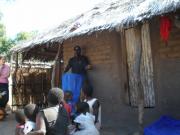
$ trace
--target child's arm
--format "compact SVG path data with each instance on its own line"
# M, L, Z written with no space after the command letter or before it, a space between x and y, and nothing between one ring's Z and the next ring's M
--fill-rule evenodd
M100 104L98 100L96 100L92 107L93 107L93 114L95 117L95 123L99 122L98 121L99 110Z

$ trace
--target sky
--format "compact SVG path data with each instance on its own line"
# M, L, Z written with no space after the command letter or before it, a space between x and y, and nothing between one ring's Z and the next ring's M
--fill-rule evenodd
M25 31L29 32L32 31L42 31L50 28L56 26L62 22L72 17L82 13L93 8L94 5L104 0L8 0L8 2L5 0L0 0L0 10L3 14L3 16L2 20L6 27L6 32L8 37L12 37L16 35L18 32Z

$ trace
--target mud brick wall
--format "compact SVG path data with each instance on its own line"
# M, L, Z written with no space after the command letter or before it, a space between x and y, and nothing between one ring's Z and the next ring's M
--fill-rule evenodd
M180 112L180 97L179 99L180 91L180 28L177 28L173 22L172 30L170 34L170 37L167 44L162 41L160 35L160 27L159 18L155 18L155 19L151 21L151 26L150 24L151 30L151 34L152 50L153 56L154 76L155 92L156 98L157 108L159 108L163 115L164 114L171 114L175 116L179 117L178 112Z
M88 71L88 74L90 81L94 88L94 96L98 98L100 101L102 105L103 115L107 117L107 116L112 114L113 113L114 115L118 114L121 109L122 100L124 96L123 90L122 87L122 59L121 52L120 37L119 33L114 31L111 32L107 31L103 31L105 32L93 33L91 35L87 35L75 38L69 40L64 42L64 67L66 66L69 59L70 58L74 56L73 47L76 45L80 45L82 49L82 53L88 57L93 67L92 71ZM108 105L108 110L107 108Z

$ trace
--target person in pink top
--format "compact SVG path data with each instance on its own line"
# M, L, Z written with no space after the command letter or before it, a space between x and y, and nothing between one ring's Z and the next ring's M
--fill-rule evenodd
M7 103L9 99L9 95L8 84L8 78L10 74L10 67L6 64L4 63L6 62L5 57L1 56L0 57L0 108L5 108Z

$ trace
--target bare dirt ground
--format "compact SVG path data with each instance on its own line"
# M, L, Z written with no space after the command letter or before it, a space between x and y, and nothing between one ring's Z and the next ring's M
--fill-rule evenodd
M143 132L143 128L144 126L145 127L151 123L155 120L159 118L159 114L158 116L156 115L153 118L152 115L154 112L154 111L150 109L151 110L147 109L148 113L145 113L144 117L146 118L145 123L142 127L138 127L137 120L137 114L135 113L128 113L127 109L126 111L125 111L127 115L122 115L124 116L118 115L116 118L119 116L119 119L114 120L116 121L110 120L106 120L104 117L104 123L101 131L101 135L143 135L142 130ZM0 135L14 135L15 128L16 124L13 113L11 113L4 119L6 120L0 121ZM113 114L114 115L110 117L112 117L115 115ZM156 110L155 113L156 114Z
M14 114L10 114L2 121L0 121L0 135L14 135L15 133L14 134L16 123L14 118ZM104 127L101 131L101 135L129 135L129 133L128 133L124 130L118 129L120 130L118 134L114 133L114 128L108 127ZM140 134L132 133L134 134L130 134L133 135L138 135Z
M14 135L15 133L14 134L16 123L14 119L14 115L13 114L9 114L3 121L0 121L0 135Z
M14 134L16 123L14 118L14 114L13 113L9 114L3 121L0 121L0 135L14 135L15 133ZM101 131L101 135L139 135L138 132L134 133L132 133L130 128L128 127L103 127ZM116 130L117 131L118 128L119 131L118 132L113 132Z

